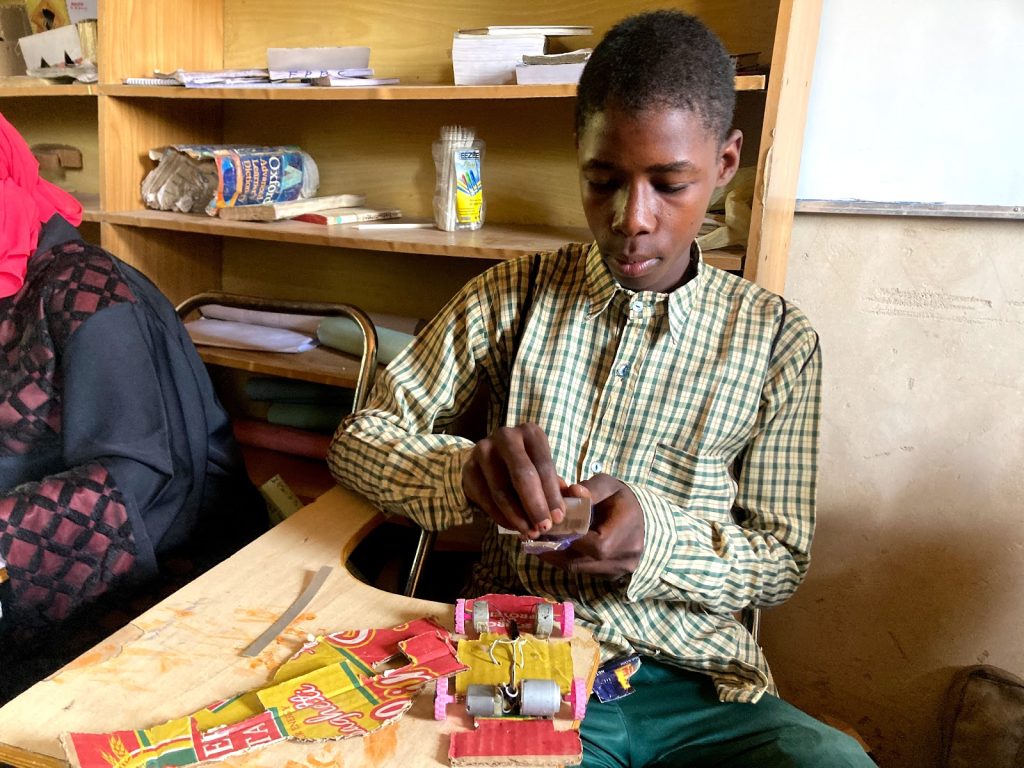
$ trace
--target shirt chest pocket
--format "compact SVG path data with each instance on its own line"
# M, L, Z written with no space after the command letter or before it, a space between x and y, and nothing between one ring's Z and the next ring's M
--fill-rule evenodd
M725 457L701 454L693 454L672 446L661 444L656 449L648 477L648 486L671 502L678 505L699 518L714 522L727 523L733 522L732 508L735 497L736 485L729 472Z

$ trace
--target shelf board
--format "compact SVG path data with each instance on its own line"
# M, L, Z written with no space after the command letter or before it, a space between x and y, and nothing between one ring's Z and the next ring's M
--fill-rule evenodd
M76 194L75 196L83 206L83 221L96 222L100 222L100 200L98 194Z
M473 231L447 232L431 228L361 230L352 225L327 226L296 221L260 222L225 221L202 214L184 214L161 211L142 210L125 212L98 212L91 220L118 225L286 243L400 253L493 260L503 260L557 249L569 242L589 242L593 235L585 228L503 224L485 224L482 229ZM705 261L730 272L741 270L743 265L743 249L725 249L705 252Z
M25 77L0 77L0 97L43 97L96 96L98 88L97 84L55 84L43 78Z
M433 228L415 229L385 229L361 230L352 225L327 226L295 221L282 221L265 223L226 221L200 214L184 214L160 211L141 210L99 214L102 222L121 225L269 241L403 253L501 260L558 248L568 242L591 240L590 232L583 228L540 227L527 225L488 224L476 231L445 232Z
M566 98L575 96L575 85L503 85L461 86L432 84L367 87L244 87L188 88L173 86L143 86L104 84L100 89L104 95L119 97L207 100L341 101L354 100L452 100Z
M414 100L483 100L557 98L575 97L576 84L502 85L451 85L433 84L368 87L245 87L187 88L176 86L146 86L111 84L101 84L99 88L101 95L117 97L204 100L344 101L389 100L395 101ZM764 90L767 75L736 75L736 87L737 91Z
M722 249L703 251L703 257L705 262L726 271L735 272L742 272L745 253L743 247L730 247Z
M202 360L206 363L244 371L341 387L354 388L357 382L360 359L323 346L301 353L291 354L196 345L197 349Z

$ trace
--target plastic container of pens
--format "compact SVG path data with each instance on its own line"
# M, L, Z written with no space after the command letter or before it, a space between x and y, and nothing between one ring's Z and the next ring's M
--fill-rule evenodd
M484 224L485 208L482 180L482 170L484 151L484 142L476 138L474 129L460 126L442 126L439 139L433 141L432 152L436 173L436 183L433 204L436 227L444 231L471 230L479 229Z

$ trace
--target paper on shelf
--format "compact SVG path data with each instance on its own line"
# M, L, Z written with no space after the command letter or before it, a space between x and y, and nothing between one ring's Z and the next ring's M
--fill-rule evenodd
M205 318L254 325L260 325L272 328L284 329L311 337L316 335L318 326L324 317L320 316L247 309L214 304L200 306L200 314Z
M575 63L568 63L517 65L515 69L516 81L518 85L547 84L578 84L585 65L584 61Z
M287 79L279 77L286 74L288 78L330 76L326 73L335 70L364 70L369 68L370 47L362 46L338 46L332 47L282 48L267 48L267 65L274 79Z
M217 347L256 350L283 353L296 353L308 351L318 345L317 340L313 337L285 329L228 321L202 318L186 323L186 327L194 343Z
M547 36L540 34L527 34L512 36L457 33L453 36L452 53L454 84L462 85L511 84L515 82L515 66L522 62L523 55L536 55L546 53Z

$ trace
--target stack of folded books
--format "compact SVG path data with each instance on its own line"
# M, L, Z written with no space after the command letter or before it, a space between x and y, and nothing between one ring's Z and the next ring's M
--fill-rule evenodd
M489 26L481 28L459 30L454 34L452 50L454 81L455 85L479 85L512 84L516 83L516 66L522 63L524 56L541 55L547 53L549 37L590 35L594 32L590 26Z
M578 83L584 67L591 54L592 49L581 49L570 52L536 55L524 55L522 63L515 67L516 84L574 84Z

